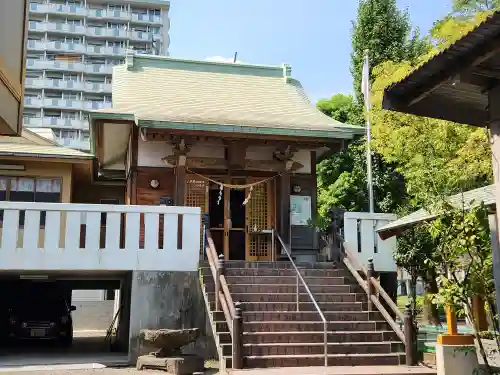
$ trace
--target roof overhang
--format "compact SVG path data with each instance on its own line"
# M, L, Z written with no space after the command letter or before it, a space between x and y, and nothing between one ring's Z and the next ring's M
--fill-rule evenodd
M497 68L500 64L500 12L495 12L473 30L419 67L401 81L392 85L385 90L383 101L383 108L400 112L445 120L482 127L488 124L488 93L491 88L500 84L500 73Z
M187 123L138 119L136 123L139 128L169 129L175 131L184 131L207 133L214 133L214 132L231 134L239 136L262 138L273 137L288 137L291 139L301 138L308 139L321 139L325 141L333 141L341 139L352 139L355 134L362 134L366 131L360 127L353 127L349 130L337 129L311 130L306 128L300 129L267 127L263 126L243 126L227 124Z
M493 211L496 211L495 189L495 185L490 185L488 186L471 190L463 193L457 194L447 198L448 202L455 207L462 207L465 209L469 209L476 204L482 202ZM402 233L406 230L417 224L433 220L439 215L432 213L425 209L421 209L402 217L386 225L375 230L383 240L385 240L394 236Z
M126 157L131 131L134 126L138 127L139 131L151 129L167 131L172 134L179 134L188 132L194 135L210 136L218 133L228 137L276 140L295 142L300 141L318 144L316 152L320 155L328 151L327 145L342 146L344 141L364 134L365 130L361 127L352 126L346 129L333 129L316 130L306 129L274 128L262 126L241 126L226 124L212 124L175 122L140 119L133 114L126 112L120 112L114 109L90 112L91 148L97 159L98 173L103 175L112 174L114 179L121 173L125 178L126 162Z
M114 179L125 178L126 168L126 158L130 136L134 123L132 120L95 119L92 115L91 124L91 147L93 152L96 156L96 166L95 171L97 180L100 177Z

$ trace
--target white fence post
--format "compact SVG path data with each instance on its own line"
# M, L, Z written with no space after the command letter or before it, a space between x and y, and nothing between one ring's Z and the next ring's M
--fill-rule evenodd
M0 210L4 212L0 233L0 270L128 270L151 271L197 271L200 251L200 208L169 206L140 206L17 202L0 202ZM178 226L180 215L182 227Z

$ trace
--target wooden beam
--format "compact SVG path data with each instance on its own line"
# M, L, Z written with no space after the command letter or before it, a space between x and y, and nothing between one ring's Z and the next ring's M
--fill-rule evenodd
M414 98L408 104L409 108L423 99L443 85L456 77L460 73L465 70L480 64L492 57L500 51L500 43L497 37L491 42L486 43L469 51L467 57L453 60L455 62L447 66L443 66L441 70L435 75L431 77L428 81L418 87L414 92L409 94ZM432 60L426 64L428 65L432 63Z

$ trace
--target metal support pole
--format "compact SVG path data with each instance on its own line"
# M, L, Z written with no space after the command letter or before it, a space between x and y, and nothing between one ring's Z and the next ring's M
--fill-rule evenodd
M239 302L235 302L235 314L233 318L233 326L232 349L232 369L243 369L243 327L242 304Z
M405 350L406 366L414 366L417 364L416 347L415 326L414 328L412 312L410 303L407 303L405 307L404 314L404 324Z
M216 276L214 281L215 283L215 311L220 311L219 306L220 308L219 292L220 294L220 278L222 274L223 276L225 271L224 266L224 255L220 254L217 260L216 269Z
M299 277L297 273L296 280L296 310L299 311L300 311L299 302L300 304L299 293Z
M371 258L369 259L368 260L368 264L367 269L366 280L368 292L367 296L368 298L368 311L374 311L373 302L372 304L371 297L375 294L374 291L374 287L371 281L371 279L374 275L374 268L373 259Z

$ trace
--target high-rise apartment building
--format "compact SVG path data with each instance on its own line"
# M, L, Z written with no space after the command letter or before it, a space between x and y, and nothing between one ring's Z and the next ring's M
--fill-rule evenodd
M27 69L25 87L23 125L28 128L53 128L56 141L65 146L85 150L89 150L89 129L87 111L111 107L111 85L112 67L123 62L127 49L133 49L139 52L168 55L169 37L169 2L164 0L31 0L29 7L28 41L27 52Z

